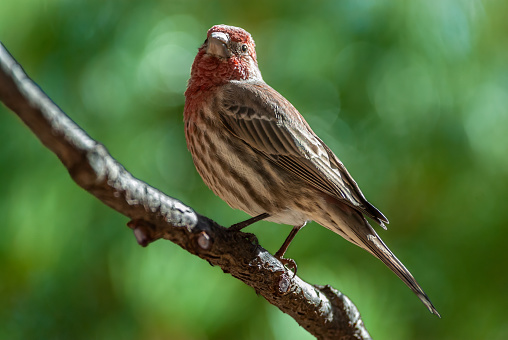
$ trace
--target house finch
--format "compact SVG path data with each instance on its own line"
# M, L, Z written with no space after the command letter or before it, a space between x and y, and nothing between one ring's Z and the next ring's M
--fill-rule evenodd
M308 221L313 220L377 257L408 285L433 314L439 314L412 275L387 247L365 218L369 217L385 229L386 217L366 200L360 189L342 163L329 148L312 130L304 119L291 103L263 81L257 62L254 42L250 34L241 28L217 24L211 28L193 63L187 89L184 113L186 141L196 168L207 186L233 208L241 210L254 217L233 227L238 230L260 219L295 226L275 257L287 264L292 260L282 258L293 237Z

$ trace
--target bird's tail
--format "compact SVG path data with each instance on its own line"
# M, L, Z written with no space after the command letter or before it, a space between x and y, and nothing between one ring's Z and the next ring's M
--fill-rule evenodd
M357 223L348 223L350 228L348 230L349 237L344 237L351 242L365 249L383 262L388 267L416 294L429 310L432 313L440 317L441 317L439 313L433 305L428 297L422 289L408 269L403 265L381 239L363 216L359 214L353 214ZM362 223L358 223L358 219L362 219ZM342 235L344 231L337 232ZM349 234L350 230L353 234Z

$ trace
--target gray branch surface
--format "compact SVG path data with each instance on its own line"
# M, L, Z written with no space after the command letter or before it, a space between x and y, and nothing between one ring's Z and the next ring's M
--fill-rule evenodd
M332 287L312 285L305 282L288 270L276 259L258 244L254 235L230 230L199 214L178 200L168 196L131 175L125 168L112 157L104 146L93 139L67 116L26 74L22 68L0 43L0 100L24 122L48 149L54 152L68 170L73 180L80 186L108 206L131 219L128 225L133 230L138 243L144 246L158 239L170 240L189 252L202 258L250 286L272 304L295 319L301 326L319 339L370 339L356 306L344 295Z

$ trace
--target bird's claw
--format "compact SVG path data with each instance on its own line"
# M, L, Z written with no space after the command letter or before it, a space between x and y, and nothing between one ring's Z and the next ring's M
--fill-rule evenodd
M293 279L296 275L297 271L297 266L296 262L292 259L288 258L284 258L275 256L288 270L292 270L293 272Z
M252 233L244 233L249 242L256 246L256 247L259 246L259 242L256 235Z
M246 227L245 221L243 221L238 223L237 223L230 226L228 229L232 231L239 231L245 227Z

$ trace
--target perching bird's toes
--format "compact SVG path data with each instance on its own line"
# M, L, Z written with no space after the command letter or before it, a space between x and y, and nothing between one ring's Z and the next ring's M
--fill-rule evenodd
M280 257L279 257L276 253L274 257L278 259L287 269L293 271L293 279L296 275L297 271L297 265L295 261L293 259Z

